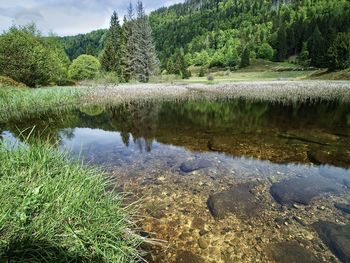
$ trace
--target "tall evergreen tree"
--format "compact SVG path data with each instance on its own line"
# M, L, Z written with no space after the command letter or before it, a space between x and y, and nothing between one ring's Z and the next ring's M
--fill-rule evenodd
M278 61L282 61L286 59L288 50L287 43L286 29L284 23L280 26L280 27L277 33L277 52L276 57Z
M250 52L248 47L245 47L241 57L241 61L240 66L241 68L246 67L250 65Z
M309 46L311 62L311 65L318 67L324 67L325 65L325 58L326 52L327 50L325 45L325 41L320 31L318 26L316 25L312 35L311 36L309 42Z
M103 70L116 72L117 76L122 79L123 73L122 61L121 42L121 28L119 22L118 16L116 12L113 12L111 19L110 26L107 39L104 50L103 50L101 58L101 65Z
M134 56L132 59L134 67L134 74L139 81L144 82L148 82L149 77L159 72L159 66L160 64L156 53L155 46L153 42L152 31L150 26L148 17L145 12L142 2L138 0L136 9L137 13L137 19L132 23L133 27L132 37L135 42L135 51Z
M127 14L126 18L124 19L123 30L125 38L125 53L123 58L125 66L125 79L128 81L133 78L136 78L135 74L137 61L136 60L136 45L137 39L135 33L135 24L134 9L132 4L130 3L128 7Z

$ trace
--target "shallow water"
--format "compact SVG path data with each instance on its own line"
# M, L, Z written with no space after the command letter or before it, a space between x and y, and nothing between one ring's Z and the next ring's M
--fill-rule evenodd
M326 240L321 232L330 225L320 224L314 227L315 223L323 221L349 225L349 214L338 208L350 203L350 122L350 105L333 102L306 103L287 105L277 103L251 102L240 100L208 101L158 102L83 108L61 114L50 113L44 116L34 116L0 125L0 135L7 140L21 140L30 134L32 139L48 139L62 149L67 149L75 156L83 158L87 164L102 166L109 174L110 179L115 179L116 189L131 193L125 198L128 203L140 199L142 219L139 224L143 235L166 241L161 245L149 245L144 249L149 252L145 257L151 262L294 262L338 262L338 257L345 262L350 255L346 245L335 248L329 245L332 241ZM350 241L350 234L345 231L345 241Z

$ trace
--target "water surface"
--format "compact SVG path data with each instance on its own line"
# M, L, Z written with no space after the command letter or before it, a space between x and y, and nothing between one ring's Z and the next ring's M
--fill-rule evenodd
M338 208L350 203L350 105L333 102L319 102L284 105L280 103L252 102L241 100L215 101L209 102L199 101L133 103L125 105L88 107L57 114L53 112L44 116L30 116L26 119L0 124L0 134L7 140L21 140L30 133L33 141L37 138L49 140L62 149L70 151L73 156L83 158L87 164L102 166L108 173L110 178L115 179L117 189L130 193L127 198L128 203L141 199L141 234L168 242L162 246L150 246L145 249L152 252L146 258L151 262L291 262L295 260L302 262L338 262L337 255L319 232L330 225L312 226L324 221L339 224L348 224L350 216Z

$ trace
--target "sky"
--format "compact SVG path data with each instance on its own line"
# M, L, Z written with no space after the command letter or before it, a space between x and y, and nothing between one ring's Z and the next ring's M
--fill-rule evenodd
M25 25L32 22L36 23L40 31L45 34L50 33L54 33L61 36L69 35L73 35L81 33L86 33L96 29L104 28L108 28L109 24L109 20L113 10L117 11L121 21L129 4L130 0L40 0L0 0L0 32L4 31L14 24L19 25ZM183 2L183 0L143 0L146 11L149 12L160 7L169 6L176 3Z

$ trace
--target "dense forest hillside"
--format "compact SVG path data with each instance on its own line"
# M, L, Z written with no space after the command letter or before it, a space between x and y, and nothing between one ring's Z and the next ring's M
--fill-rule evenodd
M64 45L68 57L72 60L83 54L98 56L101 51L102 51L104 42L106 37L107 29L101 29L85 34L81 34L74 36L70 36L62 37L61 39Z
M158 52L163 66L167 66L168 59L178 52L183 52L186 56L186 60L189 64L219 66L237 66L245 49L249 49L250 57L258 57L280 61L303 52L304 60L311 59L310 64L317 67L327 67L326 62L329 49L332 45L340 32L350 32L350 0L344 0L199 0L189 0L184 3L175 5L168 8L162 8L152 13L150 17Z
M185 74L183 69L191 65L206 67L227 67L234 68L248 66L251 58L260 58L273 61L282 61L291 59L304 66L311 66L323 68L340 69L349 67L350 63L349 53L350 45L350 0L188 0L184 3L158 9L150 14L150 21L159 58L163 69L170 73ZM73 59L80 55L85 53L97 56L102 51L106 30L98 30L88 34L62 38L68 56Z

